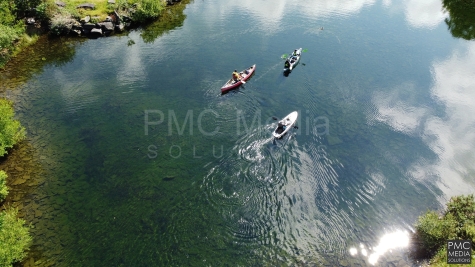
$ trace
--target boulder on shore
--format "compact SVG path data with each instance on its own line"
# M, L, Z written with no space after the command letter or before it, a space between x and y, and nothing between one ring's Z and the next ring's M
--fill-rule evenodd
M84 3L77 6L77 8L91 9L95 9L95 5L91 3Z
M102 30L107 31L112 31L114 30L114 26L112 22L102 22L97 24L100 25Z
M119 23L121 24L116 24L115 26L115 30L122 32L124 30L125 26L123 23Z
M91 28L90 34L94 36L102 36L103 33L101 29L99 28L93 28L92 30Z
M60 1L56 1L55 4L59 7L65 7L66 5L64 2Z
M92 23L86 23L82 25L83 29L91 30L96 27L96 24Z
M89 15L85 16L87 17L81 18L80 22L81 20L81 23L88 23L90 20L90 16Z

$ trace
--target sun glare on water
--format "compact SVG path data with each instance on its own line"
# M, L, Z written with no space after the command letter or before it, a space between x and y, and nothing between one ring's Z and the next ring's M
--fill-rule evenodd
M376 264L380 256L382 256L389 251L390 253L393 249L404 248L409 245L409 233L406 231L399 230L394 232L383 235L380 240L378 245L372 249L372 251L368 257L368 252L368 251L363 244L360 244L360 254L368 258L368 262L373 265ZM353 247L349 249L350 256L354 256L358 254L358 248Z

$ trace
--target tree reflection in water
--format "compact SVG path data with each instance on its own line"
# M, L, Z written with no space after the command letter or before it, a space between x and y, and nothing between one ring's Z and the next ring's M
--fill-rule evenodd
M443 0L443 5L444 9L448 11L450 17L445 19L446 24L447 24L450 31L453 36L458 38L462 38L466 40L471 40L475 38L475 0Z
M186 17L184 10L186 6L191 0L184 0L177 3L170 7L168 7L163 11L158 20L148 25L144 25L141 35L142 38L145 43L152 43L160 36L169 31L182 26Z

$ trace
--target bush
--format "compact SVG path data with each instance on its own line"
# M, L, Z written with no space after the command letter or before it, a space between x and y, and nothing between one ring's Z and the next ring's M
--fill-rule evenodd
M25 31L22 21L17 21L15 15L16 7L14 1L4 0L0 0L0 69L4 65L9 58L12 53L14 49L14 44L19 40L20 40L22 35Z
M7 153L7 149L10 148L25 137L25 129L21 126L19 121L13 119L14 113L11 102L5 99L0 99L0 157Z
M51 20L50 27L51 32L52 34L59 35L68 34L72 28L72 27L76 22L76 20L72 17L70 13L66 11L63 11L63 12L55 14Z
M51 0L48 0L44 1L36 7L36 17L42 21L45 22L49 22L50 18L54 16L52 15L57 12L58 9L55 3Z
M162 1L152 0L141 0L137 2L137 7L133 15L133 19L138 22L145 22L159 17L160 14L164 7L164 3Z
M32 239L28 231L28 227L24 225L25 221L21 219L17 219L17 209L8 209L0 213L0 266L12 266L12 263L20 261L26 256L26 251L31 243Z
M446 252L445 248L447 240L451 239L458 240L472 240L472 244L475 244L475 202L473 194L466 196L462 196L452 197L447 204L447 209L441 217L440 215L434 211L429 211L419 218L416 224L416 234L422 242L422 248L424 249L433 255L435 255L431 262L438 266L443 266L438 264L446 263Z
M6 180L7 176L5 172L1 170L0 171L0 203L4 200L8 193L8 189L6 185Z
M15 17L14 15L15 5L14 3L10 1L0 0L0 24L2 24L6 26L11 26L15 24Z
M431 211L427 211L424 215L420 217L416 225L416 230L422 242L422 244L425 250L431 252L437 251L448 239L454 239L456 235L455 228L457 224L452 215L448 214L448 215L444 217L440 217L437 212Z
M41 0L9 0L15 3L16 8L15 10L17 18L34 15L34 11L37 6L43 1Z
M14 42L18 40L20 37L22 33L22 31L17 28L3 25L4 24L0 24L0 51L4 49L7 50L11 50L13 47Z
M468 196L460 196L452 197L447 206L447 214L452 214L456 220L460 222L471 221L475 221L475 200L473 194Z

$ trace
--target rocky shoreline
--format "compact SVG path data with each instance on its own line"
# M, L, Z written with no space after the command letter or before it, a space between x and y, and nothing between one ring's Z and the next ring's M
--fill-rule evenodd
M104 20L97 22L97 17L92 17L88 15L80 19L70 18L63 19L61 29L51 29L50 25L44 25L40 19L35 16L29 16L25 18L25 23L29 29L29 31L44 32L49 32L54 34L52 35L64 36L68 35L89 37L93 38L109 36L114 33L120 33L126 30L140 26L141 23L134 20L132 15L135 11L135 5L124 10L115 10L107 16ZM84 3L77 6L76 8L81 9L94 10L96 5L88 3ZM166 2L166 6L171 6L182 1L180 0L163 0ZM67 5L59 0L54 3L60 8L63 8ZM115 0L108 0L108 4L115 5Z

